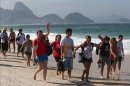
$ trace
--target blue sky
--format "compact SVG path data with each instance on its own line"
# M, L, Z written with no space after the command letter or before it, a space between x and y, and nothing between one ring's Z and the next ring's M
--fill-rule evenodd
M18 1L22 2L31 9L34 13L36 15L40 17L43 16L47 14L54 13L62 17L62 18L66 16L69 13L75 12L79 12L87 16L87 17L94 18L104 18L114 14L115 15L116 15L128 18L130 19L130 0L0 0L0 6L7 9L13 9L15 3Z

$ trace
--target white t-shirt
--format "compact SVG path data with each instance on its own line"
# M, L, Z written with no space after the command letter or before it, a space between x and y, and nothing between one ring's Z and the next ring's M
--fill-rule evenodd
M92 44L89 45L84 47L84 57L89 59L92 58L92 52L94 45Z
M122 56L123 43L124 42L117 41L117 44L118 56Z
M8 42L8 33L7 32L3 32L0 34L1 42L2 43Z
M23 34L19 33L18 32L17 39L19 36L20 40L19 38L18 43L22 45L25 40L25 34L21 33Z
M74 44L73 40L70 38L64 38L61 43L61 46L64 47L64 51L65 57L72 57L72 51L73 53L72 48L72 47Z

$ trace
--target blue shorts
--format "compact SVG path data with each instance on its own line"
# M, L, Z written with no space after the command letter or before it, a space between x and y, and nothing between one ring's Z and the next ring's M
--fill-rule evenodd
M111 62L110 57L103 57L102 55L101 60L102 65L105 65L106 62L107 65L111 65Z
M68 69L72 69L73 67L73 58L71 57L65 57L64 66L66 70Z
M37 63L47 61L48 60L48 56L46 55L38 55L40 56L36 56L36 60L39 62Z

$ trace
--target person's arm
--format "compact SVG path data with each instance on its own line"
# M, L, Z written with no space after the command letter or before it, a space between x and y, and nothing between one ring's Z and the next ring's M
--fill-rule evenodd
M112 45L110 45L110 51L111 53L114 57L115 59L117 56L114 52L112 48Z
M61 46L61 57L63 58L65 56L64 53L64 48L65 47Z
M46 31L45 38L46 36L47 38L50 33L50 26L49 22L46 26L47 33Z
M124 59L124 52L123 43L122 45L122 55Z
M34 59L36 55L35 56L35 52L38 46L37 47L37 42L38 41L34 40L32 48L32 58Z
M98 37L103 43L104 40L102 36L100 35L98 35Z
M10 41L11 35L11 34L10 32L8 40L9 39Z
M83 44L79 44L81 45L75 46L75 49L73 55L75 57L76 52L79 48L83 46Z
M99 48L99 44L93 43L92 42L93 46L94 47L95 47Z
M20 51L22 51L22 49L26 47L26 43L25 40L22 46L21 45Z
M55 47L55 42L52 42L51 45L54 49Z
M16 35L14 31L14 38L16 38Z
M103 45L103 43L100 43L98 47L98 57L100 61L101 59L101 49Z
M19 32L16 37L16 43L19 44L17 38L18 40L19 34Z

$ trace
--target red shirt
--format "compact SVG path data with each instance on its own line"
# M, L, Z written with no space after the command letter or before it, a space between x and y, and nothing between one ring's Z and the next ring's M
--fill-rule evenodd
M53 48L53 56L58 57L56 58L61 58L61 55L60 50L61 52L60 46L60 42L59 41L55 41L51 43L51 45Z
M43 34L43 39L36 38L33 43L33 46L37 46L37 48L35 52L36 55L39 56L37 55L42 55L46 54L46 48L44 43L45 37Z
M117 46L116 45L112 47L113 54L114 52L116 56L118 55ZM114 60L115 57L114 56L110 51L110 54L111 60Z

